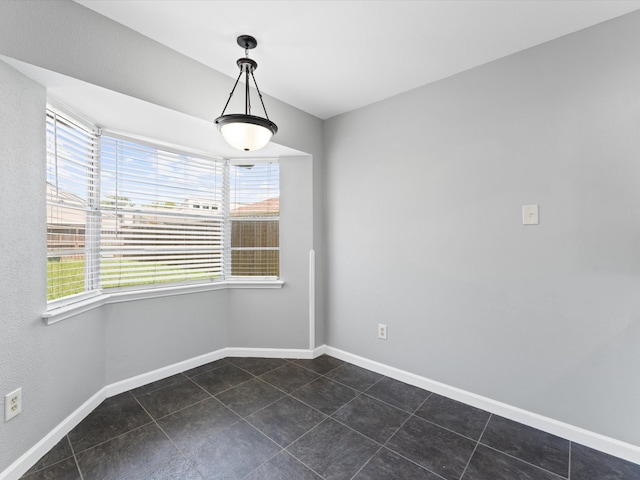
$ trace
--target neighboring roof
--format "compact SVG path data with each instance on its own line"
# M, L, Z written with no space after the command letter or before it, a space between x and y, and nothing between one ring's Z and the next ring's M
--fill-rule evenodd
M274 197L262 201L234 208L230 211L232 216L246 216L260 214L260 215L269 214L279 214L279 197Z

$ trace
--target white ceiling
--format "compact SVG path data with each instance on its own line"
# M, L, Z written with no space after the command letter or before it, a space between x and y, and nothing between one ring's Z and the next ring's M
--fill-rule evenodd
M372 103L627 13L640 9L640 0L410 0L376 1L336 0L263 0L259 1L217 0L174 0L152 1L75 0L81 4L215 69L235 78L238 72L235 60L245 54L235 42L239 34L250 34L257 38L259 47L249 53L260 64L255 76L262 91L316 116L325 119Z

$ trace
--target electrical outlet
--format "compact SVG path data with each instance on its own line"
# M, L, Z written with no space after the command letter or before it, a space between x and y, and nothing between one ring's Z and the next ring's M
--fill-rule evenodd
M5 396L5 422L7 422L22 412L22 396L21 387L6 395Z
M387 340L387 325L382 324L378 324L378 338L380 339Z

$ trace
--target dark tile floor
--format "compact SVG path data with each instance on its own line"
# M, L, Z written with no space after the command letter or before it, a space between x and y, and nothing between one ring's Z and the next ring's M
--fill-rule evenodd
M226 358L167 378L105 400L22 478L26 479L87 480L131 479L180 480L204 479L287 480L349 479L362 480L601 480L640 479L640 466L605 454L324 355L314 360L293 360L254 358Z

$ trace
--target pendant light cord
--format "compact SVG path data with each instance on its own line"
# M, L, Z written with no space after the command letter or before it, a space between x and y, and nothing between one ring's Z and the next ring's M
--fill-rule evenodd
M230 93L227 101L223 109L221 116L223 116L226 110L235 90L239 81L240 77L241 77L243 72L241 70L240 73L237 78L235 83ZM255 83L255 78L254 81Z
M228 106L238 84L239 80L243 73L243 70L239 74L231 91L221 114L223 116ZM253 71L251 71L251 77L253 80L266 118L269 119L263 99L262 95L257 84ZM246 96L245 113L251 109L250 103L249 86L249 82L247 78ZM247 71L247 76L248 78L249 73Z
M265 112L265 117L269 120L268 114L265 107L262 95L259 89L253 73L253 71L251 71L251 75L253 79L259 97L263 108L264 114Z

